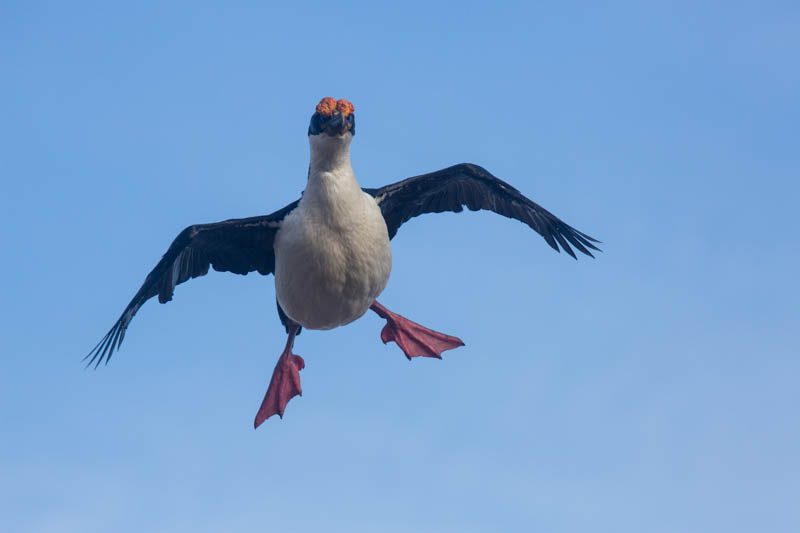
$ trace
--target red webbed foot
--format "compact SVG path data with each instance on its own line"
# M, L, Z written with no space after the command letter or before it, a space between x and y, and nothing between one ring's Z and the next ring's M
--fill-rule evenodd
M384 344L393 341L399 346L409 360L417 356L441 358L442 351L464 346L464 342L458 338L429 329L398 314L391 312L375 300L370 308L387 321L381 333L381 338Z
M293 342L297 329L293 328L290 332L286 347L276 365L267 391L255 418L254 427L256 428L270 417L276 414L282 419L287 403L295 396L302 395L299 372L305 365L303 358L291 352Z

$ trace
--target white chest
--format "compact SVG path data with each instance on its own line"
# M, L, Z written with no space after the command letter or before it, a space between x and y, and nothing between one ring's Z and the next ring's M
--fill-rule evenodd
M359 189L348 164L346 169L330 173L321 172L311 178L298 207L285 218L275 238L274 247L276 261L275 278L277 299L288 316L308 329L329 329L352 322L364 314L385 287L391 271L391 252L387 230L382 214L374 199Z

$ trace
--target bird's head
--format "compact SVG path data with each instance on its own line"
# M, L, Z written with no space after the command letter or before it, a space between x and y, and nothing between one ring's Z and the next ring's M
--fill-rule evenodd
M308 130L308 136L317 136L322 135L332 137L352 137L355 133L355 127L354 108L353 104L346 100L342 99L337 100L331 97L327 97L322 99L316 107L315 113L312 115Z

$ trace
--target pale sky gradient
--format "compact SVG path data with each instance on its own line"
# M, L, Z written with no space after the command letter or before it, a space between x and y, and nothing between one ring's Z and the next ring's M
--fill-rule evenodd
M0 401L0 530L11 532L166 532L275 531L304 532L788 532L800 529L800 354L798 305L800 164L800 8L797 2L633 2L463 3L457 9L426 2L285 3L277 9L258 1L225 8L204 2L71 3L7 2L0 8L0 234L2 283ZM527 226L489 213L428 215L403 225L393 243L395 269L381 302L420 323L463 338L468 345L435 360L406 361L399 349L378 340L383 321L373 314L337 331L302 333L295 350L306 359L302 397L291 400L283 420L271 419L255 432L251 423L285 339L275 311L273 278L214 273L180 286L170 305L148 302L133 321L120 353L99 371L84 371L80 359L107 331L176 234L189 224L268 213L294 200L304 187L308 153L306 130L314 105L325 95L353 101L358 125L351 155L361 185L372 187L467 160L482 165L579 229L605 242L597 260L557 255Z

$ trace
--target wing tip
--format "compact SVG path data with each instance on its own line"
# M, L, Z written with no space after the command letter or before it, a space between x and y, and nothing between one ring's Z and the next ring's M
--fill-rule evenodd
M123 318L120 318L90 352L82 358L81 362L88 360L85 369L94 365L95 371L101 363L108 364L115 350L119 350L123 340L127 325L123 323Z

